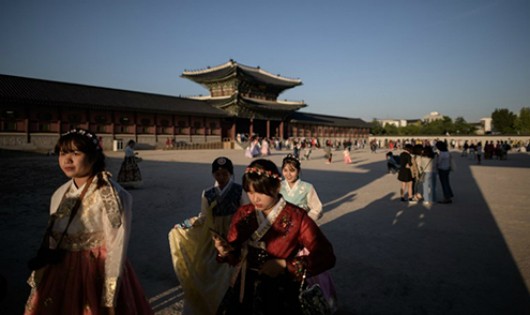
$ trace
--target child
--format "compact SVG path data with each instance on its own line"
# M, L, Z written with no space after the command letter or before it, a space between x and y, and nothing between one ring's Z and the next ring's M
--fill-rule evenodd
M124 151L125 151L125 156L120 168L118 175L117 180L123 187L130 188L136 188L141 186L142 182L142 178L141 173L137 164L137 161L141 161L141 159L137 157L134 151L135 141L133 140L129 140Z
M241 186L233 181L233 164L227 157L217 157L212 164L212 174L215 180L215 185L203 191L201 197L201 212L198 217L194 217L186 220L182 223L176 225L169 233L169 238L174 269L184 292L184 307L183 314L214 314L220 302L228 287L233 268L225 264L219 264L216 260L217 252L212 244L211 229L223 237L227 235L232 216L240 205L248 203L248 198Z
M281 184L280 172L271 160L259 159L252 162L247 168L243 177L243 186L252 204L241 206L234 215L226 241L214 235L215 246L218 251L218 261L238 266L237 273L218 310L218 314L301 314L301 307L298 298L302 276L307 272L311 277L331 268L336 264L332 246L319 228L303 209L286 202L280 194ZM306 247L309 251L309 255L297 256L299 249Z
M282 187L280 191L283 198L288 202L294 204L307 211L309 216L315 221L322 217L322 204L312 184L302 181L299 177L301 169L300 161L289 155L283 159L282 168L282 173L285 179L282 182ZM326 298L333 311L336 311L337 302L335 287L333 281L329 272L326 271L316 276L307 279L308 284L313 284L318 283L321 287ZM307 249L304 249L298 253L306 256L308 253Z
M36 314L153 314L137 278L126 257L131 224L132 196L110 178L110 174L105 171L105 158L96 136L84 129L74 129L61 136L55 148L61 170L70 180L55 191L51 199L49 228L44 240L45 247L61 249L64 253L61 259L33 272L28 282L32 288L25 309L25 315Z

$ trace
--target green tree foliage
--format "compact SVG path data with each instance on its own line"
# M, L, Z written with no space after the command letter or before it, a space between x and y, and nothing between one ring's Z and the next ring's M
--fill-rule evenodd
M527 135L530 134L530 108L528 107L525 107L521 108L520 113L515 122L515 126L516 130L519 134Z
M454 122L454 133L456 134L463 135L467 135L472 134L475 132L475 128L472 124L467 123L463 117L457 117Z
M495 130L503 134L508 134L515 133L515 125L517 117L516 115L507 109L496 109L492 114L491 119L492 117L492 122Z
M391 124L387 124L383 127L380 122L374 119L372 122L371 132L373 135L404 136L431 135L443 135L448 134L457 135L474 134L475 129L472 125L468 123L461 117L457 118L454 123L450 117L444 115L443 119L428 122L409 124L404 127L398 127Z
M410 124L404 127L398 127L387 123L384 127L375 119L373 119L371 133L374 135L402 136L419 136L424 135L428 136L437 135L468 135L475 134L476 130L475 126L469 123L462 117L457 117L454 122L449 116L444 116L443 119L437 120L430 122L424 122L420 124ZM518 116L507 109L496 109L491 116L494 129L503 134L512 134L516 133L526 135L530 134L530 107L523 107Z
M386 124L384 128L384 134L389 135L401 135L399 128L397 126L389 124Z
M384 129L381 123L374 118L371 124L371 134L376 135L380 135L384 134Z
M421 134L422 126L414 124L410 124L406 126L401 128L400 129L400 135L419 135Z

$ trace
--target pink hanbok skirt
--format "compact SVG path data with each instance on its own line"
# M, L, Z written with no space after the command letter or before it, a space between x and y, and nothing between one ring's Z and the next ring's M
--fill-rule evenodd
M56 265L50 265L33 273L28 281L32 289L25 308L25 315L67 314L72 315L92 315L107 314L102 304L106 251L103 247L99 247L88 250L67 252L62 262ZM121 279L118 285L118 295L115 309L117 314L154 314L145 296L142 288L128 260L124 266Z

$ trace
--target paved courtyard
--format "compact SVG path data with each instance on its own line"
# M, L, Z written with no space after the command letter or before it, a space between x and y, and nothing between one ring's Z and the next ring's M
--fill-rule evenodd
M324 205L325 216L318 222L334 246L338 264L331 271L339 293L340 314L530 314L530 171L530 154L512 153L506 161L484 161L481 166L453 151L458 167L450 176L455 194L454 203L426 208L421 204L409 205L399 201L399 185L395 175L386 173L385 150L374 154L365 149L352 152L353 164L343 164L341 151L334 152L336 157L332 164L325 164L322 150L316 150L309 161L302 161L302 179L313 183ZM129 257L157 314L179 314L182 306L182 292L171 266L167 234L174 224L199 212L201 190L213 184L210 165L215 157L225 155L235 163L235 178L239 183L245 166L250 162L240 150L202 150L198 151L139 151L144 160L140 165L144 179L144 187L131 191L134 198L133 228L129 249ZM55 189L66 180L57 166L56 157L50 156L0 151L2 178L0 185L0 232L3 245L0 249L0 274L8 280L8 295L0 303L0 314L21 314L28 294L26 261L36 252L46 225L49 198ZM108 169L116 176L123 156L123 152L108 152ZM288 151L274 151L269 158L279 165Z

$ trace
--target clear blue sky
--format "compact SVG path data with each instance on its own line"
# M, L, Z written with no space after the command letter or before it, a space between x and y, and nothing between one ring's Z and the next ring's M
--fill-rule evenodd
M110 1L52 0L0 0L0 73L168 95L190 96L208 93L203 87L178 76L186 69L200 69L225 63L230 59L249 66L258 66L274 74L301 79L304 84L280 94L281 99L305 101L309 106L302 111L358 118L370 121L374 118L418 119L434 110L452 118L463 117L470 123L490 115L496 108L507 108L517 114L522 107L530 107L530 0L447 0L387 1L237 0Z

